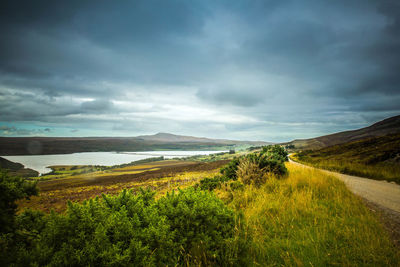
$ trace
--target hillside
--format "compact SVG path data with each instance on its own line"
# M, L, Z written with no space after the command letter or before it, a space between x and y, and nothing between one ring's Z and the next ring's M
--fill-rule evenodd
M338 171L344 173L378 179L385 179L389 181L394 181L400 184L400 134L394 134L378 137L368 138L360 140L332 146L317 150L302 151L294 156L296 160L322 168Z
M11 176L31 177L34 177L39 175L40 174L36 171L31 169L24 168L24 165L10 161L1 157L0 158L0 169L6 170Z
M395 134L400 133L400 115L398 116L392 117L378 122L370 126L356 130L341 132L319 137L307 139L301 139L293 140L285 145L294 145L296 150L303 149L318 149L326 147L344 143L363 139L367 138L383 136L390 134Z
M213 139L202 137L186 136L178 135L167 133L158 133L154 135L145 135L136 137L136 139L139 139L149 141L153 141L169 143L209 143L224 144L228 145L237 144L272 144L268 142L258 141L239 141L224 139Z
M62 154L79 152L132 151L171 150L225 150L237 145L264 145L271 144L266 142L240 141L202 138L176 135L164 133L159 133L155 135L132 137L80 137L76 138L72 137L0 137L0 155L19 155L58 154Z
M397 266L400 254L396 250L375 213L370 212L359 199L350 192L342 182L319 170L301 167L289 162L285 164L288 171L285 175L274 175L259 181L258 186L245 178L252 172L270 176L271 169L260 166L235 173L231 170L246 168L243 164L236 165L237 159L226 165L227 161L208 162L166 161L153 162L110 169L106 173L95 172L56 178L38 183L41 194L18 202L20 212L15 216L18 231L23 233L20 239L16 239L16 246L6 250L2 266L14 265L23 267L25 262L38 265L111 265L116 262L120 265L151 266L323 266L329 265L342 266ZM73 166L59 166L59 172L71 171ZM253 154L244 156L248 159L259 156ZM9 244L13 235L7 235ZM277 155L273 155L274 160L268 162L276 162Z

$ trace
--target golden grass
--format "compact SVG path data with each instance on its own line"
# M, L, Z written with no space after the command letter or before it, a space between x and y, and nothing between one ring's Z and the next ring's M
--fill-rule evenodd
M385 164L383 163L371 165L357 162L350 160L326 159L311 160L304 158L300 158L295 155L290 156L295 160L314 167L328 170L335 171L346 174L381 180L393 181L400 184L400 165L392 164Z
M185 165L188 163L182 161L172 160L163 160L161 161L156 161L149 163L134 165L118 168L107 169L103 170L96 170L96 166L84 165L58 165L50 166L55 173L43 176L37 177L31 177L32 180L54 180L56 179L60 181L71 178L78 179L94 179L98 177L124 175L141 173L147 171L152 171L159 170L161 167Z
M74 179L95 179L99 177L114 176L124 175L131 174L136 174L149 171L155 171L161 169L156 167L160 165L143 165L139 166L135 166L136 168L129 167L118 169L105 170L101 171L96 171L85 173L72 173L69 171L58 171L58 174L48 175L38 178L44 180L51 180L56 179L60 181L73 178Z
M141 164L137 165L133 165L120 168L115 168L111 170L117 172L134 170L147 169L163 166L173 165L182 164L182 162L181 161L171 160L165 160L161 161L157 161L149 163Z
M271 177L261 188L246 186L243 191L231 191L226 188L222 188L216 192L228 205L242 212L248 224L248 231L253 237L253 243L250 253L254 265L305 266L399 266L400 255L390 240L388 235L376 217L365 206L360 199L352 194L341 181L320 171L287 163L290 175L285 179L279 180Z

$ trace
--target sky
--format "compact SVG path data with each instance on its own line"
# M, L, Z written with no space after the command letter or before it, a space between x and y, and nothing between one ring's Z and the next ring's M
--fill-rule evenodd
M132 136L162 132L186 135L243 140L260 140L278 142L318 136L340 131L364 127L382 119L400 114L400 0L322 0L290 1L277 0L253 1L163 0L125 1L37 0L33 1L3 0L0 5L0 136Z

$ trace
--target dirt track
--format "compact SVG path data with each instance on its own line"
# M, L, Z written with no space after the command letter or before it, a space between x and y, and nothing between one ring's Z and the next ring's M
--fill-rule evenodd
M400 185L383 181L348 175L325 170L321 170L321 171L332 175L342 180L351 191L365 200L367 206L373 211L379 214L383 222L390 232L395 243L400 247ZM289 160L295 164L300 165L306 168L314 168L291 160Z

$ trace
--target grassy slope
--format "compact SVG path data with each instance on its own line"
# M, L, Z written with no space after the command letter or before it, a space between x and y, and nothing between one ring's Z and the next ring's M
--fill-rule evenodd
M316 170L304 168L288 163L289 178L281 180L271 179L260 188L247 187L242 191L233 192L223 188L216 192L230 206L242 211L249 225L248 234L253 236L253 244L250 250L251 265L260 266L397 266L400 261L400 253L392 244L387 234L378 220L363 204L361 200L348 191L344 184L335 178Z
M36 171L31 169L25 168L24 169L24 165L10 161L4 158L0 157L0 168L6 170L12 176L31 177L37 177L39 173Z
M320 149L326 147L344 143L351 142L363 139L384 136L390 134L400 134L400 115L399 115L378 122L370 126L363 128L355 130L341 132L332 134L309 139L294 140L288 143L294 145L296 150L303 149L301 150L310 149Z
M343 266L358 266L362 265L379 266L396 266L400 260L400 254L393 246L387 234L374 215L365 207L361 201L347 190L343 183L335 178L316 170L307 169L287 163L289 174L287 178L280 180L272 179L260 188L246 186L244 190L231 191L227 186L216 191L217 195L231 207L243 212L248 225L246 238L253 237L246 260L249 266L293 265L318 266L336 265ZM102 192L109 193L117 193L124 188L150 187L157 190L159 196L174 188L192 186L204 177L212 177L218 173L218 168L213 170L181 172L161 178L112 184L104 186L91 186L63 189L45 192L39 197L33 197L31 201L20 203L24 207L63 210L67 199L80 200L82 196L92 197Z
M348 174L377 179L382 179L390 181L394 181L400 184L400 134L395 135L390 135L382 137L370 138L358 141L337 145L314 151L306 151L298 153L293 156L295 160L321 168L337 171Z

